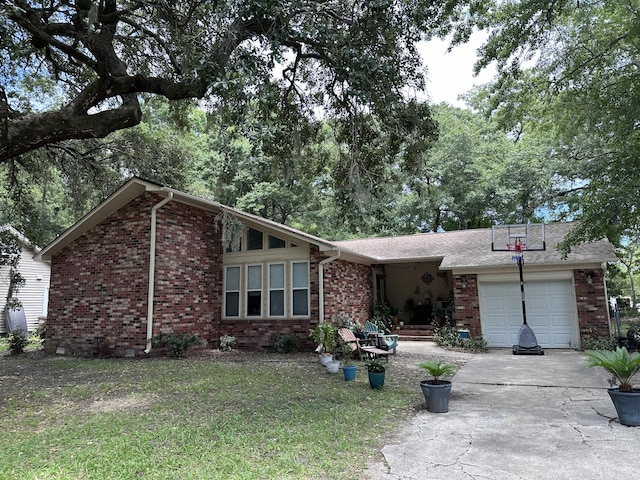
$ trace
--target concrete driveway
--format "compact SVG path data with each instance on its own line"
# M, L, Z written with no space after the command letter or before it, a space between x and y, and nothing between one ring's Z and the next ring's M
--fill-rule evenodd
M640 471L640 427L625 427L617 421L615 410L606 390L608 386L607 376L603 370L586 367L585 358L580 352L547 350L544 356L513 356L510 350L494 350L485 354L473 355L468 362L454 377L449 413L433 414L423 410L394 436L382 450L385 461L370 468L371 478L378 480L417 479L612 479L638 476Z

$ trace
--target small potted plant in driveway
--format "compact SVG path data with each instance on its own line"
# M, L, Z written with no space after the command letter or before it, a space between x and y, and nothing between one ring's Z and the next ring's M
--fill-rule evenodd
M431 380L426 380L419 382L427 405L427 411L434 413L443 413L448 412L448 408L451 389L451 381L441 380L440 377L445 376L451 376L455 371L456 366L453 364L444 364L439 360L437 361L428 361L418 364L419 367L427 371L434 378Z
M370 387L373 389L379 389L383 387L385 378L386 367L379 359L373 359L366 362L366 366L368 373Z
M634 389L630 379L640 370L640 352L629 353L625 347L618 347L615 351L603 350L589 350L584 352L587 357L589 366L594 367L598 366L603 368L608 372L613 375L619 386L607 390L613 402L621 424L631 426L640 426L640 390Z

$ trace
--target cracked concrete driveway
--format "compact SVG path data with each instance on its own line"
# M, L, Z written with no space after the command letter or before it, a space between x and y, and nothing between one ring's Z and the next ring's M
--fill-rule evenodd
M408 424L402 427L383 449L385 464L377 464L369 471L375 480L420 479L603 479L636 476L640 469L640 427L625 427L617 421L615 410L606 390L609 386L604 370L587 368L581 352L547 350L544 356L513 356L509 350L493 350L486 354L474 355L454 378L449 413L433 414L423 410Z

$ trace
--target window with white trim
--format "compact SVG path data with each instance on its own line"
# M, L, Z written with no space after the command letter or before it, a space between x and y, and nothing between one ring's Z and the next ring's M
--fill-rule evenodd
M247 265L247 279L246 302L246 316L262 316L262 265Z
M239 317L240 313L240 280L241 268L238 266L228 266L225 270L225 302L224 309L226 317Z
M285 263L275 263L269 265L269 316L285 316Z
M309 315L309 262L305 261L306 262L292 262L291 268L292 272L292 293L291 297L292 313L293 316L304 316Z

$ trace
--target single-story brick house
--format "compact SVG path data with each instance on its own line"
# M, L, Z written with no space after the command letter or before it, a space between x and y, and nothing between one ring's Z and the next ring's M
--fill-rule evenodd
M150 338L160 332L199 334L207 347L216 348L221 335L234 335L240 348L258 348L270 345L272 334L294 332L302 343L307 342L309 329L323 319L330 320L340 313L363 323L370 318L375 298L386 298L398 311L399 320L405 324L427 323L438 309L449 309L451 297L455 307L449 311L459 326L486 337L491 346L511 346L522 321L517 308L520 304L518 269L508 252L491 252L491 229L332 242L268 220L134 177L39 253L37 258L51 261L51 283L45 347L49 352L61 351L81 355L143 355L152 353ZM605 335L610 332L604 273L606 262L615 261L612 247L606 240L579 246L564 260L554 246L571 230L572 224L547 224L547 251L526 253L526 282L531 324L543 348L578 348L580 330L592 328Z

